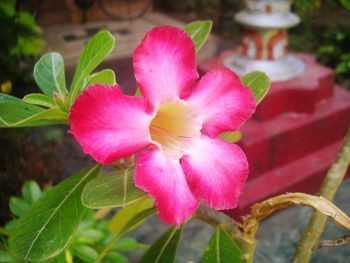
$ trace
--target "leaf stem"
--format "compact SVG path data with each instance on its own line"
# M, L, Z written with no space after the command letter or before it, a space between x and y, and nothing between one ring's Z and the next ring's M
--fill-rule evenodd
M122 235L123 234L117 234L108 244L101 252L94 262L94 263L98 263L101 262L112 249L116 242L118 242Z
M350 162L350 128L349 128L346 135L342 146L340 151L337 156L336 160L331 167L328 172L322 184L320 191L320 195L327 199L327 200L332 201L336 192L343 180ZM308 225L305 230L299 242L293 258L293 263L304 263L309 262L312 253L312 249L317 243L324 229L327 219L328 218L317 211L314 211Z

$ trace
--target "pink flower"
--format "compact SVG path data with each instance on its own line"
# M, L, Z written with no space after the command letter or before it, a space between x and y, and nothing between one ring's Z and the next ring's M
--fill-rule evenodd
M186 33L174 27L162 26L154 29L147 34L134 53L133 61L136 80L144 97L135 97L123 95L118 86L92 85L78 97L71 109L69 120L72 133L81 145L85 153L89 154L97 161L104 164L109 164L121 158L130 156L137 153L135 164L135 184L155 198L160 217L169 224L180 224L190 216L201 203L218 210L233 208L237 206L238 198L246 181L248 170L247 160L243 152L237 145L226 142L218 138L219 134L226 131L235 131L251 116L255 109L255 100L249 89L243 85L238 77L227 68L219 68L204 75L200 80L195 65L195 51L193 42Z

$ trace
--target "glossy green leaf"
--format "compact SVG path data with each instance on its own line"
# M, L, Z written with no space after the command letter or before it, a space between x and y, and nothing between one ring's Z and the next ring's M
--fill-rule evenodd
M34 78L40 88L43 92L45 94L52 98L55 93L61 96L66 96L68 93L65 82L64 62L62 57L58 52L53 52L45 55L35 64L34 71Z
M251 90L255 97L256 103L259 104L265 96L267 93L270 87L270 81L268 77L265 73L257 71L256 71L249 73L241 77L242 82Z
M220 133L220 138L226 141L231 143L235 143L239 141L240 140L242 136L241 132L237 131L235 132L225 132L221 134Z
M98 256L98 254L96 250L89 246L85 245L75 245L73 248L74 251L79 258L84 262L93 263Z
M67 113L55 108L49 109L44 109L40 107L23 102L22 100L12 96L0 93L0 127L20 127L37 126L57 124L62 124L67 123L68 114Z
M26 261L41 261L49 259L59 254L67 245L73 237L78 225L86 211L86 208L81 203L80 199L82 191L87 182L99 174L100 166L94 166L94 167L83 170L68 178L58 185L45 192L20 218L16 224L17 227L10 237L9 242L10 249L17 258Z
M21 216L29 207L31 205L24 200L18 197L11 197L10 199L9 206L12 213L17 216Z
M206 21L195 21L184 26L183 30L189 34L195 45L196 52L200 51L199 50L205 43L210 34L212 27L212 21L208 20L204 20Z
M22 188L22 193L24 200L30 204L31 204L34 202L39 199L42 194L42 192L39 186L35 181L31 180L25 182Z
M105 69L101 71L90 75L85 79L86 84L83 84L83 89L93 84L101 84L112 85L116 85L116 78L113 70L109 69Z
M46 107L50 108L55 106L53 99L44 94L38 93L33 93L25 96L22 100L27 103L40 106Z
M84 79L104 60L113 49L115 44L115 40L112 34L106 30L102 30L95 35L87 44L84 49L80 57L73 79L70 92L70 104L72 104L82 89L84 83Z
M243 253L234 241L222 228L218 227L213 235L210 240L205 250L201 263L246 263Z
M134 186L133 176L132 175L133 171L127 170L125 171L120 171L112 173L101 175L88 183L85 187L82 196L82 201L85 206L89 208L96 209L112 207L124 207L145 197L147 194Z
M126 206L117 212L113 217L110 222L109 229L112 233L114 233L118 234L128 222L131 219L136 215L143 211L153 207L154 203L153 199L149 198L147 196L131 204ZM140 221L141 225L142 221Z
M157 263L171 263L175 262L177 248L181 238L182 230L181 226L178 230L177 227L173 227L166 232L154 243L152 245L145 253L142 257L139 263L150 263L148 262Z

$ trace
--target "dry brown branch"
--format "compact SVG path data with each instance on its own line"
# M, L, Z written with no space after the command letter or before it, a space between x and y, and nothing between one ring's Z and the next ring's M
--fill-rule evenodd
M314 250L329 247L345 245L350 245L350 235L345 235L345 236L338 238L328 240L324 240L319 242L318 245L315 246L311 249Z
M244 234L248 236L255 235L256 230L259 226L259 222L270 215L276 211L286 208L293 205L298 205L307 206L312 208L318 211L324 215L330 217L334 220L336 224L350 231L350 218L342 211L336 206L326 199L320 196L320 197L315 196L303 193L289 193L277 196L276 196L259 203L253 204L251 214L244 218L243 224L241 225L241 229Z

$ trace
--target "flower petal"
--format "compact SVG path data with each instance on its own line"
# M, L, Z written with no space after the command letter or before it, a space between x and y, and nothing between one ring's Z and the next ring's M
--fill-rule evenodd
M106 164L111 163L120 158L131 156L131 155L150 144L151 140L149 132L149 125L152 118L151 114L147 112L147 104L144 98L131 97L122 94L118 86L97 85L97 84L90 87L79 96L73 105L70 112L69 121L71 127L70 131L81 145L85 153L90 154L98 162Z
M199 117L203 122L203 131L212 137L215 137L222 132L229 131L235 131L254 113L256 105L254 97L250 90L244 86L237 75L227 68L219 68L204 75L194 88L190 96L186 99L198 112Z
M142 153L136 158L135 175L135 185L147 192L155 198L160 217L169 224L180 224L188 218L198 207L198 203L193 196L190 190L180 165L179 160L171 159L166 157L160 149L150 149Z
M183 94L187 94L192 87L194 81L198 79L198 74L195 63L195 50L194 45L190 37L183 31L175 27L167 26L161 26L153 29L152 31L148 32L134 53L133 58L135 77L143 95L155 106L159 105L160 103L172 101Z
M239 196L246 181L248 173L248 164L244 153L237 145L228 143L219 139L213 139L203 134L202 137L194 140L190 152L181 159L181 164L185 174L188 183L193 194L197 200L203 202L210 207L216 209L230 209L237 206Z

